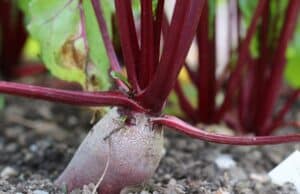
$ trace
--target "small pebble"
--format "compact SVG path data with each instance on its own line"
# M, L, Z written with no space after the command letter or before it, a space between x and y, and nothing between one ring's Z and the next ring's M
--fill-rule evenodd
M32 144L32 146L31 144L29 148L31 152L36 152L38 150L38 146L36 144Z
M50 194L46 191L42 190L35 190L34 189L33 194Z
M220 169L229 169L236 166L236 162L233 160L231 155L226 154L222 154L218 156L217 157L214 162L218 167Z
M17 172L14 168L10 167L6 167L1 171L0 176L2 178L7 178L12 177L17 175Z
M270 180L269 176L268 176L265 174L261 174L251 173L250 176L251 179L257 181L261 183L265 183L269 181Z
M215 194L230 194L230 192L229 192L225 189L223 188L221 188L217 190Z
M231 182L237 182L241 180L245 180L248 179L248 175L243 168L236 166L238 167L235 167L231 168L229 172L230 176Z
M139 193L141 194L151 194L147 191L144 190Z
M69 126L70 125L76 125L78 123L78 119L74 116L69 116L67 120Z
M7 138L16 138L22 134L23 132L24 134L24 131L22 127L18 126L13 126L15 127L10 127L5 130L4 132Z
M6 151L12 153L17 151L18 147L19 146L15 143L10 143L6 146L5 150L6 148Z
M174 179L170 179L169 183L168 184L166 190L165 188L165 193L168 194L183 194L185 193L184 188L182 185L178 184L176 180Z

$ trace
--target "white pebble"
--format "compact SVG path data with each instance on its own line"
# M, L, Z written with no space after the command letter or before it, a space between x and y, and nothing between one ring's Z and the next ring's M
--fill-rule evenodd
M217 190L215 194L231 194L223 188L221 188Z
M7 166L9 167L5 167L1 172L0 177L3 178L8 178L14 176L18 175L17 174L17 172L14 168Z
M35 190L34 189L33 194L50 194L46 191L42 190Z
M151 194L147 191L143 190L140 194Z
M270 178L268 178L270 177L264 174L261 174L251 173L250 176L251 179L259 182L264 183L268 181L269 181Z
M220 169L229 169L236 166L236 162L233 160L231 155L226 154L222 154L218 156L217 157L214 162L218 167Z

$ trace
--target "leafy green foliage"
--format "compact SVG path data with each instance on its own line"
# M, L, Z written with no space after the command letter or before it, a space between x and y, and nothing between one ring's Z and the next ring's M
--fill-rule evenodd
M173 91L172 91L169 96L168 99L167 106L165 106L164 111L165 114L175 115L179 117L184 117L184 114L179 105L179 101L177 96L175 92Z
M289 47L286 54L287 59L287 63L285 71L285 78L288 84L293 87L296 88L300 88L300 18L299 20L295 34L294 38Z
M197 107L198 102L197 95L198 97L197 92L197 88L190 82L186 82L182 87L183 91L191 104L193 107Z
M117 79L120 80L128 86L130 86L130 84L127 78L128 77L126 77L121 73L115 71L111 71L111 76L113 79Z
M28 10L29 2L31 0L13 0L17 2L16 3L19 9L23 11L25 14L26 16L28 14Z
M239 7L243 16L243 23L244 21L247 27L250 24L253 14L258 2L258 0L250 0L252 1L246 0L240 0L238 1Z
M41 47L41 57L46 66L54 76L66 81L70 81L79 83L85 87L90 84L107 90L110 86L109 67L109 63L93 8L90 0L84 0L81 2L78 0L17 0L19 8L23 11L26 16L28 25L27 27L32 37L38 41ZM114 10L113 3L108 0L102 0L103 11L105 19L109 23ZM109 33L111 34L111 27L108 25ZM95 82L95 76L98 81ZM82 5L82 13L80 10Z
M244 0L239 0L238 3L239 3L239 7L243 17L242 18L242 27L245 29L242 31L246 32L249 27L251 21L255 10L258 3L258 0L250 0L252 1ZM258 52L259 47L258 34L256 33L251 41L250 45L250 49L252 57L257 58L259 55L259 50Z
M215 23L216 7L216 1L208 1L209 15L209 38L212 39L214 35L214 27Z
M38 0L31 0L29 6L30 22L28 26L28 29L32 36L40 42L41 46L41 55L42 59L52 74L63 80L77 82L84 86L85 82L84 63L84 57L85 53L82 42L83 40L78 37L78 31L80 22L80 18L78 6L79 1L75 0L71 1L67 0L50 0L46 1ZM73 56L78 57L78 60L73 58Z
M30 37L28 38L27 39L23 49L23 55L25 59L26 60L33 61L37 61L39 59L40 53L41 47L40 49L40 44L35 40Z
M272 33L269 35L273 36L278 37L282 28L284 21L284 19L285 11L289 2L290 1L281 1L271 0L270 8L271 14L271 24L269 25L273 26Z
M96 72L94 72L98 79L99 80L101 89L108 89L110 85L110 79L108 71L109 69L109 63L104 45L98 25L96 17L90 0L83 0L83 6L85 18L86 31L87 35L87 40L89 47L89 56L91 60L96 66ZM104 9L104 14L106 21L109 21L111 15L113 11L113 6L109 0L103 0L105 1L101 1ZM109 31L111 35L111 28L109 28Z
M135 15L139 15L141 10L141 4L140 0L132 0L132 6L133 12ZM152 0L152 4L153 12L157 11L155 10L157 6L158 2L158 0Z
M284 20L284 16L286 8L289 1L284 1L270 0L270 13L269 24L272 28L268 35L270 44L273 44L274 41L271 41L277 39L281 31ZM244 28L244 32L248 28L252 19L253 15L254 12L258 4L258 0L239 0L238 3L243 17L242 20L242 27ZM256 58L259 57L259 47L260 43L258 38L259 34L258 35L257 31L253 38L250 45L250 49L252 57Z

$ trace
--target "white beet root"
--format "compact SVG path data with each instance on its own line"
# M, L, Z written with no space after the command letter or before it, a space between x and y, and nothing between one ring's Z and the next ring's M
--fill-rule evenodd
M60 185L66 185L69 192L77 188L81 188L86 184L92 183L97 184L104 171L109 156L109 165L102 181L98 189L98 193L112 194L119 193L123 187L137 185L143 183L153 175L157 167L162 156L163 144L163 130L159 127L151 123L148 116L142 113L132 113L134 124L127 125L121 120L122 116L120 112L117 108L113 108L95 125L81 144L67 167L57 180L56 183ZM105 141L105 137L108 137Z

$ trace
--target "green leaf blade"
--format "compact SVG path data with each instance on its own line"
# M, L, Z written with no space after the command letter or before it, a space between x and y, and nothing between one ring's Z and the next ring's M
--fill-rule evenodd
M110 67L109 62L104 44L102 38L101 34L93 8L90 0L83 0L83 4L82 4L84 12L85 18L86 32L87 36L87 40L89 47L89 56L93 64L95 64L96 69L93 71L96 71L95 74L100 83L101 90L102 89L107 89L111 86L110 81L111 81L109 73L109 69ZM109 1L105 0L100 2L104 5L103 6L104 10L103 10L106 21L109 22L108 19L109 20L113 11L113 7ZM111 28L108 28L110 33L111 33Z
M294 35L294 39L291 42L287 50L286 55L287 62L285 70L285 79L288 84L289 85L294 88L299 89L300 87L300 19L299 17L296 30Z
M28 26L28 29L33 38L39 41L41 45L41 57L44 62L46 66L53 75L63 80L76 82L84 85L86 80L84 72L82 68L69 64L68 65L69 61L64 61L63 52L62 54L63 48L68 41L75 39L76 34L77 35L80 23L80 16L78 7L79 1L77 0L50 0L46 1L38 0L30 0L29 6L30 22Z

